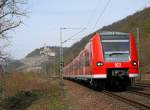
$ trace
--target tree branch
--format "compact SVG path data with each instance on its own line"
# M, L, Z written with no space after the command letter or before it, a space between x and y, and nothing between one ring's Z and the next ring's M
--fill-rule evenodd
M18 24L11 26L2 30L0 30L0 34L4 33L4 32L17 27L22 23L21 20Z
M5 6L5 4L6 4L8 0L4 0L0 1L3 3L0 4L0 8L3 8L1 7Z
M28 3L25 2L28 0L0 0L0 40L4 42L2 42L1 41L0 46L4 44L5 44L7 43L3 41L9 38L8 34L9 30L11 30L19 26L20 26L21 22L22 24L21 18L22 16L26 16L26 12L22 6ZM6 57L1 53L3 52L3 48L0 48L0 58Z

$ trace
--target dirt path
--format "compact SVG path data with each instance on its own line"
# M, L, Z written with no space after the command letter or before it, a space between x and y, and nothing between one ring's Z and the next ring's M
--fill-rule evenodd
M65 85L65 89L66 93L65 92L66 100L65 98L66 106L66 110L137 110L137 109L133 107L121 102L110 97L105 95L98 91L95 91L91 89L78 84L71 81L66 80L64 81Z

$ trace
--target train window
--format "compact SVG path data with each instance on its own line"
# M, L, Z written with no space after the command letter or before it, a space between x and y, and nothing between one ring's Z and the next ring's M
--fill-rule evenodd
M118 40L122 40L129 39L129 33L115 32L102 32L104 33L100 33L102 40L115 40L113 39Z
M78 64L77 60L74 64L74 68L75 70L78 69Z
M80 60L79 63L81 69L84 65L85 67L85 60L83 54L81 54L79 60Z
M89 56L89 52L86 52L85 57L85 66L89 66L90 65Z
M106 61L110 61L111 62L116 61L114 62L128 61L130 58L130 54L129 56L130 50L130 45L129 36L125 36L121 37L120 38L119 40L119 36L112 37L108 36L110 37L106 36L108 37L104 38L104 35L102 41L102 46L105 58ZM117 39L112 39L115 38Z
M130 47L130 46L129 42L102 42L103 49L105 52L112 51L129 51Z
M85 62L85 66L89 66L89 61L87 59Z
M79 60L79 68L82 68L82 57L80 55Z

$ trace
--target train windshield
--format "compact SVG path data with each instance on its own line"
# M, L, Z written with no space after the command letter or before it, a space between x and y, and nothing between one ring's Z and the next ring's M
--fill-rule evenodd
M130 47L129 34L127 37L127 35L125 36L103 36L102 39L102 45L105 58L106 61L111 62L118 62L129 61L130 57Z

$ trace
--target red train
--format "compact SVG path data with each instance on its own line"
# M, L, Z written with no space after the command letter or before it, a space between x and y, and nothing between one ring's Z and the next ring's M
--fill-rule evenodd
M109 87L125 88L131 85L131 80L136 78L138 76L139 72L139 62L137 53L136 44L134 37L132 33L111 32L96 32L84 48L74 60L70 63L64 67L64 78L69 78L73 79L82 80L89 82L92 86L100 88L107 87L111 88Z

